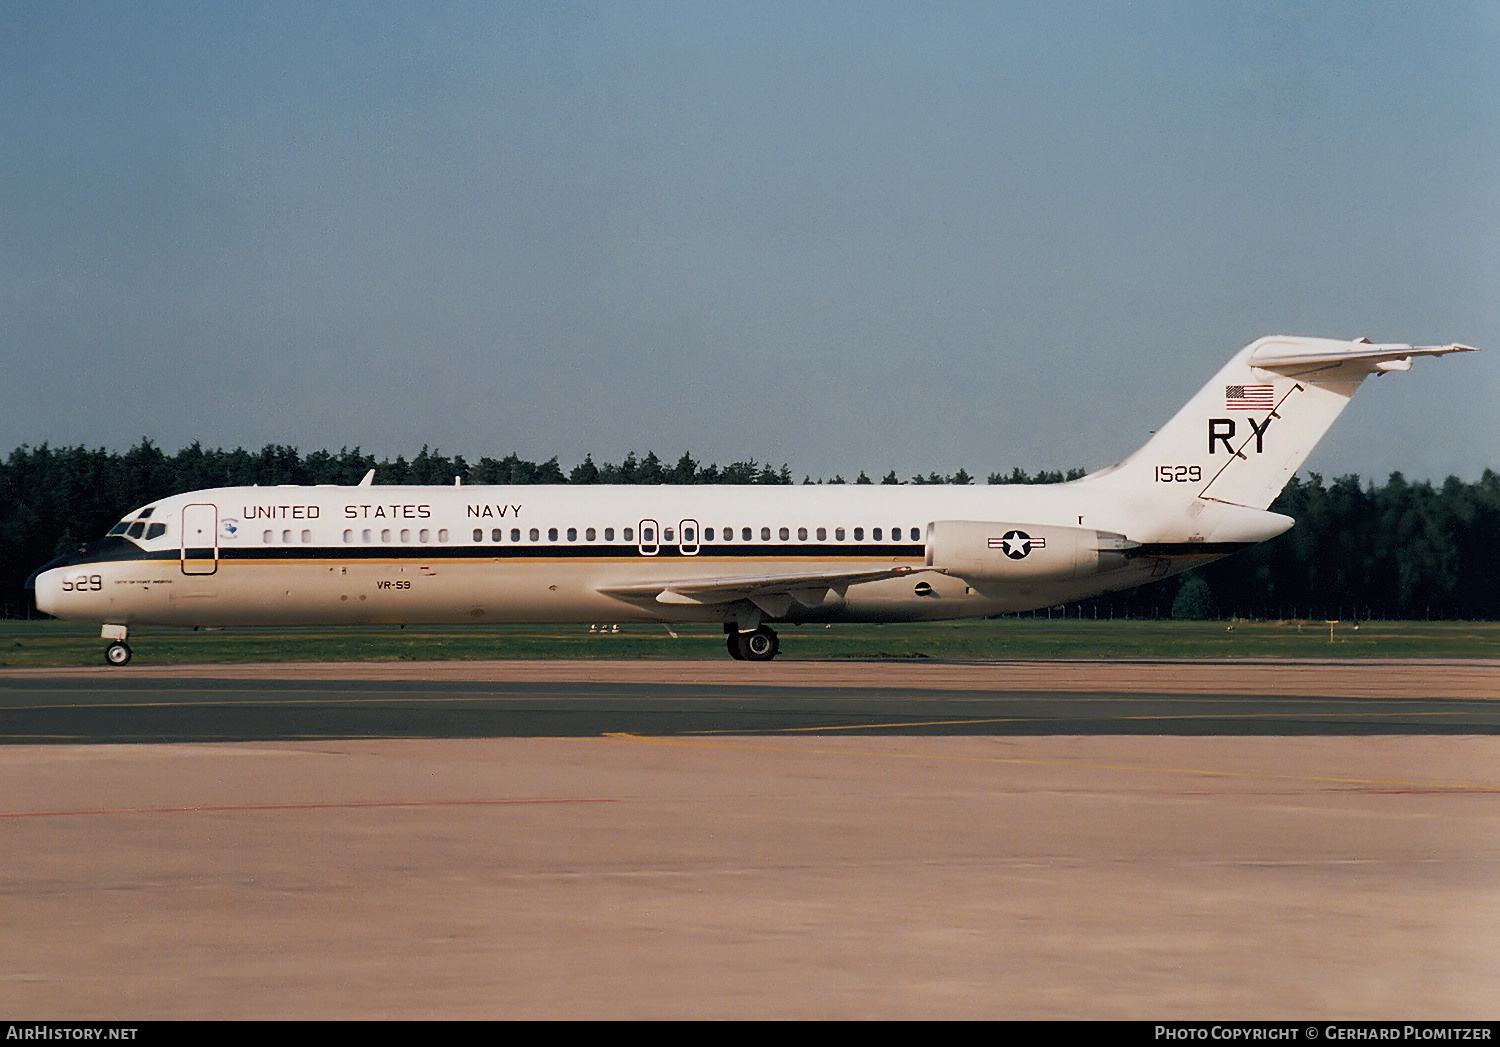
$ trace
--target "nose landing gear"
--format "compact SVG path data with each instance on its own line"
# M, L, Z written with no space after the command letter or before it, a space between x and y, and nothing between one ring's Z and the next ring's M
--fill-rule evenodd
M105 624L101 630L101 638L111 641L105 650L105 661L112 666L124 666L131 660L132 650L126 642L128 635L128 626Z

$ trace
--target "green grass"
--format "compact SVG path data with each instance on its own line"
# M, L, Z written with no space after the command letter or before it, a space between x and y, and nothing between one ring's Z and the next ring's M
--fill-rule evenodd
M997 620L920 624L781 627L782 659L1047 659L1264 658L1500 658L1500 623L1436 623L1388 622L1338 623L1332 633L1325 622L1223 622L1107 621L1010 617ZM163 629L133 629L130 641L137 665L290 661L609 658L650 659L728 658L719 626L678 625L676 640L661 626L626 625L616 634L590 634L587 627L545 626L354 627L200 632ZM103 665L103 644L95 627L50 621L0 621L0 667Z

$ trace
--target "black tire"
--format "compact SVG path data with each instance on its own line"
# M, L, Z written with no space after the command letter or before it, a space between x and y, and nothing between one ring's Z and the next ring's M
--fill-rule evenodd
M736 660L744 660L745 658L740 642L741 638L739 633L730 633L726 638L726 644L729 654Z
M740 635L744 659L752 661L768 661L776 657L779 650L779 639L774 631L763 626L754 632Z
M133 653L127 643L121 642L111 643L106 649L105 656L106 661L109 665L118 667L128 664Z

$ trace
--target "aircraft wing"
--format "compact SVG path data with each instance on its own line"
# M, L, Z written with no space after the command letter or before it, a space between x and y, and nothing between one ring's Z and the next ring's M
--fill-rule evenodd
M831 571L726 577L693 578L601 586L597 590L606 595L628 600L650 601L664 605L695 606L727 604L743 600L753 603L763 612L774 617L784 614L793 602L814 607L832 590L841 596L848 586L856 583L895 577L929 569L911 565L894 565L889 567L857 571Z

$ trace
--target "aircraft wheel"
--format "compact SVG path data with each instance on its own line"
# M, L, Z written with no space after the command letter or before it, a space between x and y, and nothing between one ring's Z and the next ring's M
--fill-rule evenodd
M774 658L779 651L779 640L775 631L763 626L754 632L738 636L743 656L746 660L757 661L768 661Z
M728 652L734 660L744 660L745 656L740 641L740 635L736 633L730 633L726 638L726 644Z
M124 666L130 662L132 654L131 648L126 643L118 642L109 645L106 650L105 655L107 663L112 666Z

